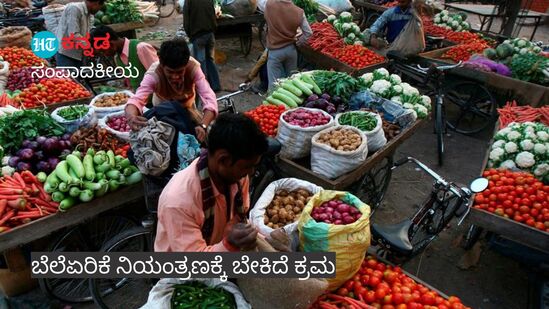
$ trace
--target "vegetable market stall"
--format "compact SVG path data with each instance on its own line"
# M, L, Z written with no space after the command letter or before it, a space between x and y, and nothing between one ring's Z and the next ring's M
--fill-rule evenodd
M156 22L153 20L147 20L149 21L144 21L140 22L136 21L123 23L113 24L109 24L108 26L112 28L114 31L122 36L126 37L130 39L136 39L137 37L137 30L140 29L153 26Z
M390 8L381 5L375 4L367 0L353 0L352 2L354 7L361 13L362 17L361 22L360 20L360 25L362 29L370 27L380 15L384 12Z
M215 34L217 39L239 37L242 51L246 57L250 52L252 44L252 28L253 26L257 27L259 39L263 47L266 47L265 38L265 29L266 23L263 14L259 13L256 13L252 15L229 17L222 17L217 20L217 29Z

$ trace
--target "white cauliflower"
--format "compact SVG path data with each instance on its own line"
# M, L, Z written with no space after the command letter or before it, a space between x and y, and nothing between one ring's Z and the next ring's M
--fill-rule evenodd
M394 85L400 85L402 82L400 76L395 74L391 74L389 77L389 81Z
M535 159L533 154L529 152L523 151L525 152L521 152L516 156L515 161L518 167L522 169L527 169L531 167L535 164Z
M534 153L539 154L545 154L547 150L545 145L544 144L536 143L534 147Z
M507 153L515 153L519 151L517 144L513 142L509 142L505 144L504 148Z
M526 132L524 135L525 138L530 139L535 142L538 140L538 135L537 137L536 133L532 132Z
M497 148L503 148L504 144L505 146L505 141L503 140L497 140L497 141L493 143L492 148L492 149Z
M439 13L441 17L442 16L447 16L449 15L449 11L447 10L443 10Z
M511 131L507 134L507 138L511 141L520 139L522 136L519 132L515 131Z
M441 23L441 19L440 16L437 15L434 19L434 23L438 24Z
M530 151L530 150L534 149L534 145L535 145L532 140L528 139L526 139L520 142L520 147L521 145L522 150L526 151Z
M404 103L403 106L404 108L413 110L414 109L414 105L409 103Z
M403 87L403 94L408 96L412 96L419 95L419 91L415 88L411 86L407 87Z
M379 68L381 69L377 69L374 71L374 75L375 79L385 79L389 77L390 75L389 71L388 70L384 68Z
M385 80L375 80L370 88L370 90L376 94L383 96L385 93L386 95L389 89L390 91L391 85L391 83Z
M369 83L373 81L374 77L373 73L369 72L370 73L366 73L361 76L362 79L367 83Z
M538 165L537 165L534 171L534 175L537 176L543 176L549 173L549 164L545 163L543 163Z
M393 93L396 94L400 95L403 91L403 89L401 85L393 85L392 88Z
M402 104L402 101L400 96L393 96L390 100L394 102Z
M516 169L516 166L514 161L512 160L507 160L503 162L502 162L499 167L510 170Z
M429 109L431 108L431 98L425 95L422 95L421 98L422 104Z
M545 131L538 131L537 134L536 134L539 139L539 140L544 142L548 141L549 137L549 134Z
M441 19L443 22L447 22L449 19L450 18L446 15L445 15L441 17Z
M414 106L414 110L416 111L419 118L423 118L427 117L428 113L428 112L427 108L419 104Z
M489 155L490 160L494 161L496 162L501 161L502 156L506 153L505 152L502 148L496 148L492 150Z

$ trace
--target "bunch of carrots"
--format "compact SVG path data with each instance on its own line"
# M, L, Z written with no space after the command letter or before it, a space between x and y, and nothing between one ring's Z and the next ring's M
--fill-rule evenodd
M331 55L335 49L336 50L345 47L344 40L340 36L335 29L330 23L326 22L318 22L312 24L311 27L313 33L309 39L308 42L312 49L319 51L325 54Z
M342 308L351 309L375 309L375 307L366 304L362 301L357 300L350 297L342 296L334 294L325 294L320 296L317 300L309 309L338 309Z
M24 171L20 173L15 172L13 176L6 175L0 178L0 233L7 231L15 227L57 212L59 204L52 201L50 196L44 190L43 186L33 174L29 171Z
M500 129L507 127L510 123L515 122L521 123L528 122L540 122L545 125L549 126L549 106L544 106L537 108L530 106L518 106L517 101L508 102L504 107L498 109Z

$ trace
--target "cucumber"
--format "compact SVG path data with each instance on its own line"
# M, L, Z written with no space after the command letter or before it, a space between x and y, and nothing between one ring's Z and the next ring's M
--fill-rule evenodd
M76 174L77 178L81 179L85 177L86 175L84 168L84 166L80 158L73 154L69 154L66 158L66 162L67 162L71 170L73 170Z
M59 209L62 213L63 212L67 210L73 206L74 206L76 202L74 198L72 197L68 197L61 201L61 202L59 206Z
M93 164L93 156L89 154L86 154L83 161L83 164L85 172L85 178L89 181L93 181L95 178L95 172Z
M308 96L312 95L313 92L301 81L298 79L293 79L292 82L295 86L301 90L306 96Z
M292 98L281 93L277 91L275 91L274 93L273 91L272 97L275 99L277 99L285 103L285 105L289 106L290 107L297 107L298 105L298 103L292 99Z
M302 74L298 76L294 79L301 81L299 82L304 83L302 84L308 88L308 89L313 90L313 85L307 82L304 78L305 74Z
M294 94L287 90L282 88L280 88L276 90L276 91L289 97L293 99L298 105L303 103L304 100L294 95Z
M68 168L69 167L67 161L64 160L59 162L54 171L57 177L64 182L68 184L73 183L73 178L69 175Z
M314 91L317 95L321 95L322 94L322 90L321 90L313 79L309 75L305 74L304 73L301 77L302 81L303 81L313 86L313 93Z
M277 99L270 96L267 99L268 102L274 105L283 106L288 106L285 103Z
M294 85L291 81L287 81L287 82L282 83L282 88L287 90L299 97L300 97L304 94L303 93L300 89L295 86Z

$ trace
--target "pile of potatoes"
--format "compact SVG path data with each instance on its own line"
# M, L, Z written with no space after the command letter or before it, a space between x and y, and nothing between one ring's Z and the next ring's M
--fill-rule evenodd
M304 189L299 189L291 191L282 189L277 191L273 199L267 208L264 217L264 224L271 228L276 229L281 228L288 224L292 223L298 220L305 206L314 194Z
M94 106L99 107L114 107L126 104L129 98L129 95L125 93L119 92L121 93L116 93L113 95L106 95L99 98L95 101Z
M353 151L360 147L362 143L362 139L360 135L355 131L351 129L341 128L337 128L324 133L321 133L316 140L320 143L328 145L333 148L340 151Z

